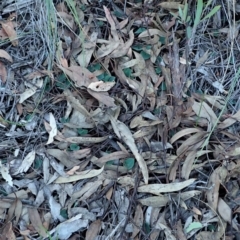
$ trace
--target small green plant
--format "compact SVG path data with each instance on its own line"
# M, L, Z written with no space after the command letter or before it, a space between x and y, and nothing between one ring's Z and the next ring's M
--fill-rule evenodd
M213 16L221 7L220 5L216 6L205 16L203 16L203 12L205 12L209 6L211 4L212 0L209 0L205 6L204 8L203 0L198 0L197 3L196 13L195 16L194 20L193 27L187 26L187 36L190 38L195 31L199 23ZM188 5L189 4L185 3L184 8L179 7L179 18L180 16L179 22L180 22L185 25L188 25L189 21L190 23L191 18L192 17L188 16Z

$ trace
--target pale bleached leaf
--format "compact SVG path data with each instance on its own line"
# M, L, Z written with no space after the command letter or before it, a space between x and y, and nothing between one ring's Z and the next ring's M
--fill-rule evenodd
M35 150L34 150L30 152L29 152L22 162L20 166L17 171L17 172L14 173L14 175L24 172L27 172L28 170L31 166L35 158L36 152L35 154Z
M102 173L102 172L104 168L103 166L101 169L95 170L86 170L78 173L78 175L74 175L67 177L60 177L56 179L55 183L67 183L77 181L82 179L86 179L94 177Z
M57 127L55 119L52 113L49 113L49 119L50 131L48 131L48 130L46 127L46 131L47 130L49 134L49 136L48 140L46 144L47 145L53 142L54 140L54 138L57 134Z
M1 163L1 160L0 163L0 171L3 178L4 179L6 180L8 184L12 187L13 185L13 183L11 175L9 173L9 165L5 165Z
M196 179L191 179L181 182L172 183L160 184L150 184L138 187L138 192L146 192L151 193L157 195L161 195L161 193L172 192L178 191L192 184Z

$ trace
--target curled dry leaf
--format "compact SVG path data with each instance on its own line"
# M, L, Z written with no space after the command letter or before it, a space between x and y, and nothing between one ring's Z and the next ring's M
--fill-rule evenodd
M4 58L10 62L12 63L13 61L12 57L4 50L2 49L0 49L0 58Z
M45 121L45 127L48 133L49 133L49 137L47 142L46 145L47 145L53 142L54 140L54 138L57 134L57 127L55 119L52 113L49 113L49 121L50 129L46 127L46 123L47 124Z

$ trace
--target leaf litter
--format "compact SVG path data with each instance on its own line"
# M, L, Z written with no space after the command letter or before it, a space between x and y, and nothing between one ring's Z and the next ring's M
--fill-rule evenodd
M233 24L228 22L230 12L236 22L239 4L224 6L219 2L198 0L194 4L187 1L168 2L142 1L51 1L20 1L16 5L10 1L2 1L0 33L0 122L1 136L0 147L0 177L0 239L135 239L205 239L231 239L239 237L239 158L239 74L237 44L239 36Z

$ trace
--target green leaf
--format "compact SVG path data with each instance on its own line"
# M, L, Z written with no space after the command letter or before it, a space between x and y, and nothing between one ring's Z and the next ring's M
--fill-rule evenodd
M159 38L159 42L161 42L163 44L167 43L166 42L166 38L161 36Z
M136 51L141 51L143 48L143 46L139 44L135 45L134 46L133 44L132 49Z
M43 163L43 159L40 157L36 157L34 161L34 169L38 170L39 169L41 168Z
M79 145L75 143L71 143L69 147L71 151L76 151L80 149Z
M203 0L198 0L197 2L197 6L196 15L194 21L194 28L198 27L196 26L200 23L203 7Z
M216 6L202 19L202 21L207 19L208 18L212 17L221 7L220 5Z
M97 78L102 81L107 82L111 82L115 81L115 77L107 74L108 73L103 73L99 75L98 74Z
M87 69L91 72L93 72L101 69L101 64L97 63L98 64L93 64L87 67Z
M187 30L187 37L190 38L191 38L192 34L192 29L189 25L186 30Z
M132 73L132 70L130 68L126 68L124 69L123 70L123 71L126 76L126 77L130 77Z
M179 5L179 15L182 21L184 22L183 16L183 12L181 7Z
M104 23L103 21L97 21L97 25L100 27L103 27Z
M33 118L34 116L34 114L27 114L25 118L25 120L30 122Z
M145 60L146 60L150 59L151 55L145 52L146 51L141 51L140 53L144 59Z
M71 82L67 79L66 75L64 73L62 74L61 74L57 77L56 86L61 89L63 90L67 89L71 86Z
M138 29L135 33L135 34L139 34L147 30L146 29L146 28L141 27L139 28Z
M167 89L165 81L164 81L160 84L159 89L161 91L166 91Z
M161 113L161 109L159 108L155 108L153 112L155 116L156 115L159 115Z
M67 123L71 120L68 118L63 118L65 117L61 118L60 117L60 122L64 124L65 123Z
M114 164L114 160L109 160L111 161L106 162L106 165L113 165Z
M81 136L88 134L88 130L87 129L83 129L79 128L80 129L77 129L78 134Z
M160 67L156 67L155 70L156 74L160 74L161 72L161 68Z
M63 218L68 219L68 214L67 209L61 209L60 212L60 214Z
M152 47L152 45L147 45L146 48L148 50L150 50Z
M121 18L125 16L124 13L123 13L119 11L114 11L113 14L114 15L119 18Z
M184 22L186 22L187 18L188 9L188 5L187 2L184 6L183 15Z
M199 222L193 222L189 224L189 225L186 229L186 233L188 233L193 230L195 229L199 229L203 227L203 225Z
M126 160L125 158L124 165L128 170L130 170L134 167L135 161L135 159L133 158L127 158Z

